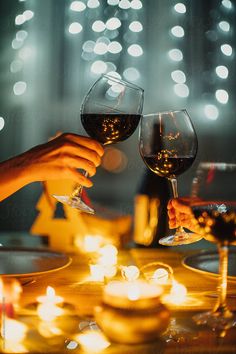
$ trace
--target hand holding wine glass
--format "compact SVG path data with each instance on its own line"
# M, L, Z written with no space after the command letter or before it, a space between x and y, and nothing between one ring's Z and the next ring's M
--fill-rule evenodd
M132 135L138 126L142 111L143 106L144 92L142 88L113 76L106 74L104 74L93 84L83 100L80 113L82 124L89 136L103 145L113 144L127 139ZM82 185L77 185L71 196L65 196L53 195L57 200L74 208L80 209L85 212L93 214L94 210L83 202L81 198L82 189Z
M233 312L229 310L226 303L227 287L228 255L228 246L236 242L236 164L206 162L200 164L195 177L192 190L192 196L189 204L195 217L199 231L208 241L217 242L219 254L219 271L218 300L213 310L193 316L197 324L206 324L215 329L224 330L236 325L236 316Z
M182 110L178 111L171 111L154 113L143 116L141 120L139 143L140 153L144 161L148 168L158 175L169 180L171 183L174 198L178 198L177 185L177 176L183 173L190 168L196 157L198 144L197 141L197 137L191 120L186 110ZM159 244L170 246L186 244L198 241L203 237L194 233L186 233L181 225L179 226L174 235L164 237L159 240Z

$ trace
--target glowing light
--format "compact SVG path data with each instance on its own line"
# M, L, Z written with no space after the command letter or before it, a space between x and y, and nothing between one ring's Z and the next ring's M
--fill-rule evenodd
M186 6L182 3L177 3L174 7L175 11L182 14L185 13L186 13Z
M115 6L119 4L119 0L107 0L108 5Z
M162 284L162 285L167 283L169 279L169 274L167 270L163 268L159 268L155 270L152 277L152 281L153 281L158 284Z
M82 47L82 48L85 52L90 53L94 51L95 43L94 41L90 40L89 40L85 42L84 43Z
M142 55L143 54L143 50L141 46L137 44L133 44L128 47L128 52L131 56L138 57Z
M28 327L24 324L16 320L8 318L7 317L4 321L4 328L3 325L1 331L5 330L4 331L4 333L1 333L6 341L17 343L21 342L25 337Z
M17 15L15 19L15 25L20 25L24 23L25 21L25 17L21 14L19 15Z
M108 347L110 346L110 342L107 339L102 333L103 332L93 331L87 331L89 332L81 333L75 336L75 340L78 341L83 350L88 353L98 353L104 350Z
M168 302L173 304L178 305L185 302L187 294L187 290L185 286L175 281L173 281L173 284L171 289L170 294L168 297Z
M232 55L232 51L233 51L231 46L228 44L224 44L222 45L221 46L221 50L223 54L227 56L231 56Z
M64 311L63 310L63 309L53 304L47 303L43 304L39 304L37 308L37 313L41 320L42 319L44 321L50 322L54 320L57 317L62 315Z
M84 250L87 252L98 252L100 247L102 243L102 237L98 235L86 235L84 238Z
M220 29L225 32L229 32L230 30L230 24L226 21L221 21L220 23L219 21L219 25L218 23Z
M70 9L73 11L77 12L81 12L85 10L86 9L86 5L81 1L73 1L70 6Z
M216 73L220 78L225 79L228 77L228 72L229 72L227 67L225 66L217 66L215 70L216 70Z
M132 283L134 284L129 284L129 286L127 290L127 296L129 300L134 301L138 300L140 297L141 293L140 286L139 288L138 284Z
M140 271L138 267L134 266L122 266L121 269L121 273L123 278L128 281L130 282L134 281L139 278L140 275Z
M28 34L28 32L24 30L21 30L17 31L16 35L16 39L19 41L23 41L27 38Z
M226 104L228 102L229 96L227 91L222 89L218 89L217 91L216 89L215 96L218 101L219 102L223 104Z
M98 60L96 61L91 65L91 70L90 68L91 72L92 72L96 74L101 74L106 72L107 70L107 64L103 61Z
M211 120L216 120L218 118L219 114L218 108L215 105L209 104L204 107L204 112L207 118Z
M140 10L142 7L142 2L139 0L132 0L130 4L130 7L135 10Z
M222 0L222 4L225 8L230 9L232 9L232 2L229 0Z
M2 117L0 117L0 131L4 128L5 122L4 118Z
M108 46L108 51L113 54L116 54L122 51L122 47L120 43L116 41L111 42Z
M23 43L24 42L20 40L20 41L16 39L13 39L12 44L12 48L16 50L22 47Z
M114 78L116 78L120 80L121 79L121 75L118 73L114 71L110 71L106 74L110 74L108 75ZM110 80L112 81L109 80L108 82L110 85L114 85L114 81Z
M23 12L23 15L26 21L27 21L33 18L34 16L34 12L30 10L27 10Z
M23 66L23 62L20 60L15 60L11 63L10 67L10 71L13 73L20 72L18 71L22 70Z
M171 60L172 59L174 61L179 61L183 60L183 54L181 50L177 49L173 49L169 51L168 54Z
M131 31L135 32L139 32L143 30L143 28L142 24L138 21L134 21L130 23L129 28Z
M107 68L107 72L116 72L117 67L116 66L114 63L110 62L106 62Z
M114 17L110 18L108 21L107 19L106 26L108 30L113 30L117 29L121 26L121 22L117 17Z
M129 9L131 6L130 2L128 1L130 0L120 0L120 1L118 6L122 9Z
M72 34L77 34L81 32L83 28L81 24L77 22L74 22L70 24L69 28L69 32Z
M178 38L184 37L185 32L184 31L183 27L179 26L174 26L171 30L172 35L176 37L180 37Z
M116 264L117 264L117 256L118 252L116 247L112 245L106 245L101 248L100 247L99 253L100 255L98 263L104 266L112 266Z
M100 6L100 2L97 0L88 0L87 5L89 8L96 8Z
M136 68L132 67L125 69L123 73L124 77L129 81L135 81L139 79L140 77L140 73Z
M174 91L177 96L184 98L189 96L189 89L187 85L185 84L175 84L174 87Z
M23 60L27 60L33 58L34 54L35 56L35 50L31 47L25 46L19 50L18 54L19 58Z
M104 266L101 264L91 264L89 265L90 271L90 281L101 282L105 281L104 280Z
M94 22L92 26L92 30L95 32L101 32L105 30L106 28L106 26L104 22L100 20L98 20Z
M96 43L94 49L94 53L98 54L99 55L104 55L106 52L107 54L108 48L107 44L106 44L102 42L98 42L100 43Z
M13 90L14 94L18 96L24 94L27 88L27 86L26 82L23 81L19 81L15 83L13 87Z
M179 84L182 84L186 82L186 77L184 72L180 70L176 70L172 72L171 75L171 76L173 80L174 81Z
M64 299L61 297L56 295L54 288L50 286L47 286L46 293L46 295L38 296L37 299L38 302L43 304L47 304L46 303L50 305L51 304L57 304L62 303Z

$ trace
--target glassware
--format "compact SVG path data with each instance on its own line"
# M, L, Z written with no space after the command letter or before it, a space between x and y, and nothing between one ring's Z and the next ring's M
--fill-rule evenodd
M139 143L140 153L144 161L148 168L158 175L169 180L171 183L174 199L178 197L177 186L177 181L176 177L190 168L196 157L198 144L196 134L190 118L186 110L159 112L142 116L140 128ZM160 245L173 246L192 243L200 240L202 236L192 233L185 232L183 228L179 226L174 235L163 237L159 240Z
M84 128L90 137L98 141L104 145L113 144L128 139L134 132L138 126L142 111L143 105L144 93L143 89L131 83L121 80L117 77L106 74L104 74L93 84L83 100L80 113L82 124ZM66 195L60 196L55 194L54 196L58 201L85 212L94 214L94 209L84 203L81 198L82 186L78 185L70 196Z
M228 248L229 244L236 244L236 164L212 162L206 162L200 164L193 182L192 195L190 201L190 206L197 222L197 226L203 237L212 242L216 242L218 247L219 257L219 272L218 299L214 308L210 311L195 315L193 318L197 324L205 324L217 330L225 330L236 325L236 315L228 309L226 302L227 288L228 254Z

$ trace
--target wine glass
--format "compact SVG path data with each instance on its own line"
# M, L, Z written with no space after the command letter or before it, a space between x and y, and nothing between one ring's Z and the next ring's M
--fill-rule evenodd
M197 324L204 324L208 325L214 329L223 330L236 326L236 315L228 309L226 302L227 288L228 254L228 245L236 242L236 164L213 162L205 162L200 164L197 170L192 189L192 195L190 199L190 206L197 222L196 226L203 237L212 242L216 242L218 247L219 257L218 299L214 308L210 311L195 315L193 318Z
M134 132L138 126L142 111L144 96L144 90L135 84L122 80L115 76L104 74L91 86L82 103L80 113L82 124L84 128L90 137L105 145L112 144L128 139ZM58 201L88 213L94 214L94 210L81 199L82 185L77 185L71 196L63 195L65 196L53 195ZM89 176L86 172L85 176Z
M142 158L149 169L158 175L169 180L171 183L174 199L178 197L177 186L177 181L176 177L190 168L196 157L198 144L196 134L192 122L187 112L184 108L183 110L160 112L143 115L141 121L139 139L139 147ZM159 240L160 245L172 246L192 243L200 240L202 236L192 233L187 233L182 227L178 227L174 235L164 237Z

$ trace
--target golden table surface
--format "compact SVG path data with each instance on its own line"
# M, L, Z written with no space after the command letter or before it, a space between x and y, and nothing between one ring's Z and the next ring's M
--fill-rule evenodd
M216 277L204 276L183 266L181 262L185 256L198 251L189 250L185 247L181 248L171 248L149 249L138 248L119 251L119 264L128 265L133 264L139 267L153 261L160 261L169 264L174 270L175 279L186 286L188 291L188 296L191 300L184 305L170 306L172 316L178 326L179 333L172 333L171 339L166 336L161 336L159 341L140 345L124 345L112 343L111 346L102 352L109 354L112 353L158 354L187 353L236 353L236 327L226 332L223 337L210 329L200 326L195 325L192 319L192 315L207 309L212 309L216 300L215 294L216 294L217 281ZM21 306L24 307L28 304L34 302L37 296L45 293L45 289L49 285L53 287L58 295L64 297L65 301L75 306L75 311L82 320L92 320L94 306L98 305L101 301L102 291L105 284L101 283L88 281L89 272L88 261L88 256L81 254L72 254L72 263L66 268L56 272L35 279L35 282L30 283L23 286L23 293L21 297ZM228 303L230 308L236 310L236 282L229 282L228 287L229 294ZM65 352L82 352L78 348L75 350L65 350ZM59 352L64 353L62 347Z

